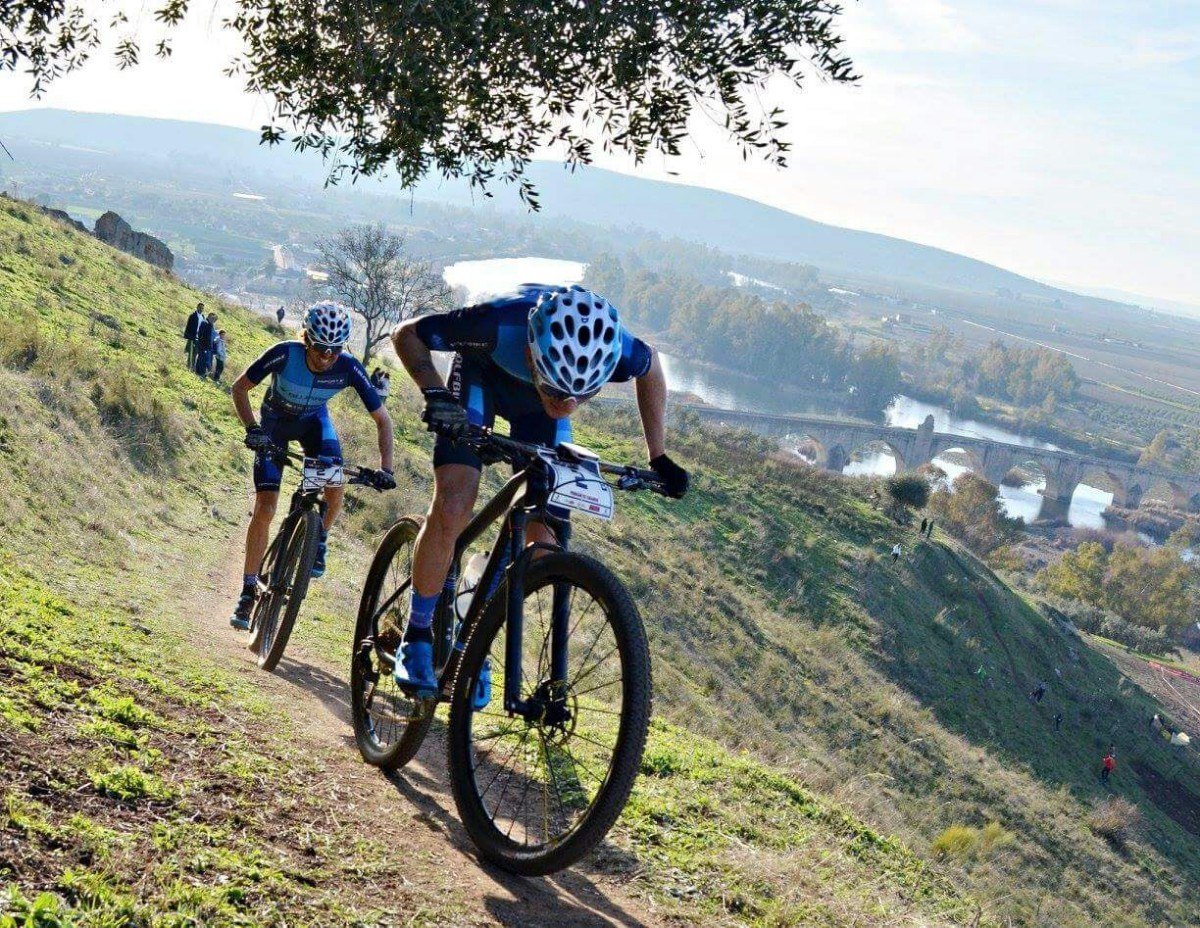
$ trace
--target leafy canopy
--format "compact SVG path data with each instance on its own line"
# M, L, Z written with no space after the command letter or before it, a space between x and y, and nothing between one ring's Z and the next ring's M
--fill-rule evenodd
M652 3L589 0L234 0L233 13L222 24L240 34L244 47L229 72L244 75L247 89L274 97L273 117L261 132L264 142L281 143L289 134L296 149L319 151L330 160L330 180L376 174L393 167L407 186L433 170L447 177L465 176L483 190L496 176L519 183L522 199L536 208L536 192L523 173L533 154L556 145L572 167L590 162L597 139L603 150L630 153L639 163L651 152L678 155L693 116L706 115L725 130L746 158L752 151L783 167L789 146L780 136L786 124L781 108L764 106L758 97L773 77L798 86L812 76L843 83L857 79L834 24L842 8L830 0L666 0ZM55 78L82 66L106 32L78 0L10 0L0 4L0 69L27 68L35 97ZM116 54L123 68L138 62L141 42L120 5L142 10L133 0L120 0L106 29L118 37ZM186 17L191 0L159 0L153 16L167 32ZM154 47L160 58L171 55L168 37Z

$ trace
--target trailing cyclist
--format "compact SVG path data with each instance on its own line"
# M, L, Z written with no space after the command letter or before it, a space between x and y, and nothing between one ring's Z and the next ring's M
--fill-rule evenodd
M572 440L570 415L607 382L635 380L639 413L651 467L674 498L687 493L689 474L665 454L666 381L656 352L622 326L617 310L603 298L579 286L561 287L526 285L512 296L442 314L424 316L398 325L392 336L396 352L426 399L423 420L437 435L433 457L435 480L433 500L414 547L409 619L395 673L397 682L426 697L436 692L430 625L447 576L456 540L469 520L475 504L483 461L452 438L471 425L490 427L498 414L507 420L514 440L552 446ZM456 351L447 385L434 367L431 351ZM532 522L526 539L531 543L554 540L546 526Z
M230 622L235 629L247 630L258 587L257 571L267 546L270 526L279 497L281 469L271 450L286 449L291 440L299 441L306 455L342 464L341 446L327 407L328 401L341 390L352 386L376 424L381 464L372 482L378 490L394 489L392 423L360 362L345 351L351 332L351 321L346 309L338 303L320 302L306 310L301 339L281 342L266 350L231 386L235 411L246 429L245 445L256 453L254 467L255 503L246 538L243 587ZM344 486L330 484L324 488L326 506L317 558L312 570L313 578L324 574L327 535L342 506ZM255 420L248 393L270 375L272 380L262 402L259 422Z

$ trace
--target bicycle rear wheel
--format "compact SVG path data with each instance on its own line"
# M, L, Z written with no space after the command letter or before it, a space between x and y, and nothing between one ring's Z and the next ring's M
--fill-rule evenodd
M256 624L250 646L258 656L258 667L268 671L274 670L283 655L301 605L306 595L320 540L321 519L317 512L307 508L297 515L290 513L277 538L278 554L271 571L268 594L270 598Z
M393 679L394 655L400 646L405 612L411 589L413 547L422 522L412 517L402 519L389 530L377 549L365 582L356 624L350 679L352 712L356 743L365 761L386 770L399 769L416 755L431 725L436 704L434 700L416 700L405 694Z
M527 717L508 715L503 704L507 634L506 584L493 597L469 641L454 686L449 725L449 765L454 796L463 824L485 858L506 870L525 875L547 874L572 865L602 840L626 804L641 761L651 710L650 658L643 625L633 601L620 581L597 560L577 553L555 553L537 560L526 570L521 698L536 707ZM557 603L565 611L569 633L566 680L550 680L552 611ZM485 666L490 667L491 694L481 684Z

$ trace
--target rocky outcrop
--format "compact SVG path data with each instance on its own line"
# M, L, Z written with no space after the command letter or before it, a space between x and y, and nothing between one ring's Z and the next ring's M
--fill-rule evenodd
M91 234L89 230L80 222L72 218L64 211L47 207L40 207L41 211L49 217L61 222L68 224L77 230L86 234Z
M165 270L169 271L173 269L174 256L165 243L146 233L134 231L129 224L113 211L107 211L96 221L94 236L117 248Z

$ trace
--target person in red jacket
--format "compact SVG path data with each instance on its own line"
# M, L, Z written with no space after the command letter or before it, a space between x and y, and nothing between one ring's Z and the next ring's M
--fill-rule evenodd
M1110 751L1104 757L1102 763L1102 768L1100 776L1102 782L1107 782L1111 773L1115 768L1116 763L1115 758L1115 748L1110 747Z

